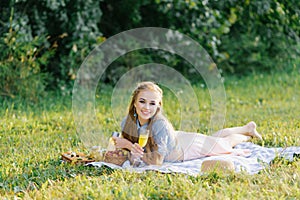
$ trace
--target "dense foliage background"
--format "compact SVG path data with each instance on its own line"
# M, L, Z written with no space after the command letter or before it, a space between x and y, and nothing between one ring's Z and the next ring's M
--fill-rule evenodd
M299 39L300 31L300 0L224 0L220 1L212 0L134 0L41 0L37 1L27 0L5 0L0 2L1 19L0 24L0 96L10 98L18 95L28 99L36 101L42 95L45 90L60 90L63 94L70 92L77 70L84 59L93 48L111 36L133 28L151 26L168 28L182 32L197 41L206 49L223 73L243 75L250 73L270 72L274 70L286 70L299 68L300 43ZM149 58L144 55L148 52L140 51L130 55L131 59L122 58L114 63L106 75L106 82L111 83L115 81L114 77L139 63L157 60L156 56L161 56L164 61L184 74L193 73L186 70L186 63L175 56L163 56L164 52Z

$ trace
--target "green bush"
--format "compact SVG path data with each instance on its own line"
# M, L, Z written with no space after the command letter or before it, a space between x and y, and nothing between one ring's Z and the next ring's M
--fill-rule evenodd
M234 5L227 6L230 11L231 15L235 16L232 25L228 34L222 35L219 50L224 56L224 58L219 58L217 61L222 69L232 73L245 74L256 71L263 72L269 72L273 70L280 70L292 67L299 57L300 56L299 41L298 36L300 32L299 25L299 16L300 14L299 9L300 5L299 1L269 0L265 0L261 1L236 1Z
M45 48L44 43L47 42L47 37L43 36L37 37L37 36L32 39L28 40L25 35L21 34L18 30L14 29L12 21L12 16L11 14L10 26L7 32L0 37L0 48L2 51L0 54L0 96L13 98L17 96L24 98L30 101L37 101L43 94L47 81L49 81L48 77L48 73L41 71L42 66L46 66L53 55L55 49L49 49Z
M0 1L0 12L6 14L7 14L12 7L15 11L13 21L20 33L25 34L21 36L28 39L27 41L33 40L34 37L45 35L49 36L45 42L47 44L56 48L55 53L49 63L41 68L43 71L48 73L52 78L47 82L46 89L55 89L66 90L67 86L72 86L73 79L74 81L77 70L84 59L94 47L104 39L99 31L98 24L101 18L101 12L98 0L63 0L41 0L37 1L21 0ZM4 26L8 20L7 15L4 15L2 19ZM0 34L3 36L4 32Z

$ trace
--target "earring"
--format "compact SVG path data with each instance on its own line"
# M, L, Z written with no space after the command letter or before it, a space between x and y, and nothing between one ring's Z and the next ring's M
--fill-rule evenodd
M135 106L134 109L134 117L137 117L136 110Z

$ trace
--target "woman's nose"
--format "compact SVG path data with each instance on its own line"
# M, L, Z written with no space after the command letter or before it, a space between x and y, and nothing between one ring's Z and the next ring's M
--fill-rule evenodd
M149 104L145 104L145 106L143 106L147 109L149 109Z

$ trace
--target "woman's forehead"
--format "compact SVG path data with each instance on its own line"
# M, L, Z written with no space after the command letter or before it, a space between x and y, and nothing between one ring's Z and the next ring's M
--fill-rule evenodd
M161 98L158 92L149 90L144 90L140 92L139 93L137 97L137 99L142 99L140 98L150 101L160 101L161 99Z

